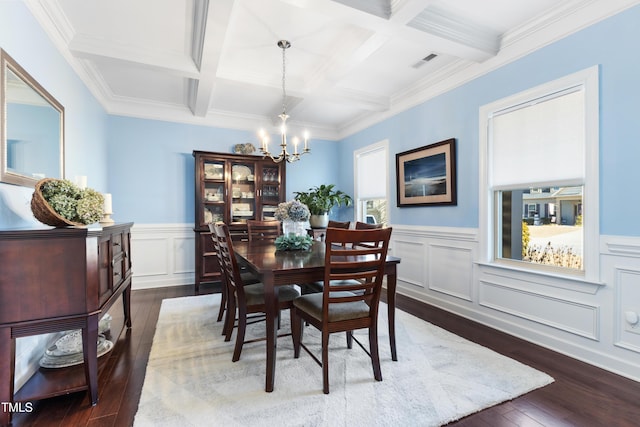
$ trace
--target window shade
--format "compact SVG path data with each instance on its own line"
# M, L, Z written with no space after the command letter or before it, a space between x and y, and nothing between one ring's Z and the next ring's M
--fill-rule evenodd
M585 178L585 102L583 89L542 99L535 102L512 108L496 115L491 120L492 143L490 158L490 185L495 187L500 186L524 185L542 182L574 180Z
M386 188L387 184L385 180L387 164L385 149L381 148L360 154L357 159L357 186L358 198L363 199L377 199L386 197Z

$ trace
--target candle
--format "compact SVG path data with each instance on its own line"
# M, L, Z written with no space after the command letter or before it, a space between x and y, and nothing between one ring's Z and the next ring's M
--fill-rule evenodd
M304 133L304 150L307 151L308 151L308 142L309 134L306 130Z
M104 193L103 195L104 199L104 210L105 214L111 214L113 213L112 208L112 195L108 193Z
M294 154L298 154L298 148L299 139L296 137L293 138L294 150Z
M87 176L76 176L75 179L76 185L81 189L86 189L87 185Z

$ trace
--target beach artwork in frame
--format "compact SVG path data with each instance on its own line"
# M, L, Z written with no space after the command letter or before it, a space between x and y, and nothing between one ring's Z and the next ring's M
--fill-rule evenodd
M397 207L436 205L456 205L456 164L455 139L452 138L433 144L396 154Z

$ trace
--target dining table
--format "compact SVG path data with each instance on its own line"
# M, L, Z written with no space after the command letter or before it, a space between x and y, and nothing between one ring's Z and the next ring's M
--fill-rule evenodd
M233 242L234 251L239 262L259 277L264 285L266 313L266 377L265 392L272 392L274 388L275 376L278 308L277 310L277 293L280 286L286 285L301 284L324 280L325 260L325 242L314 241L309 250L287 251L278 251L272 241L237 241ZM395 299L397 280L397 266L401 259L387 254L385 265L385 272L387 288L387 296L389 337L392 361L397 361L397 354L395 334Z

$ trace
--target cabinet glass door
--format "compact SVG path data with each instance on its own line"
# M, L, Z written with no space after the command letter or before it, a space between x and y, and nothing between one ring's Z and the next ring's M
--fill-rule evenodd
M247 220L256 218L256 198L255 173L255 163L243 162L233 162L231 168L231 201L231 212L232 222L246 222Z
M214 161L206 160L204 163L204 176L201 196L203 201L202 206L203 206L202 219L203 225L214 222L225 221L225 203L225 165L224 161Z
M262 186L261 190L262 216L262 220L274 220L274 214L278 204L280 203L280 176L278 167L262 166Z

